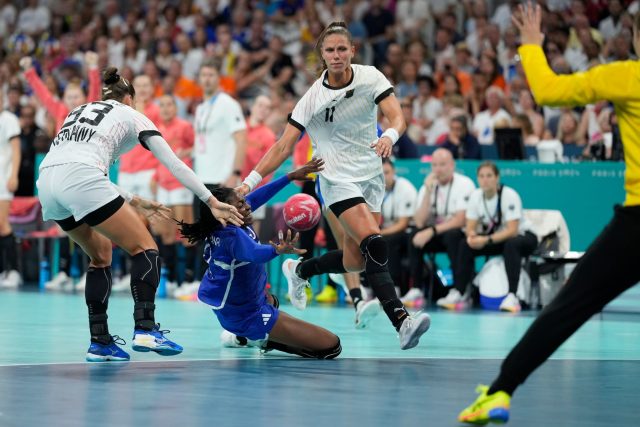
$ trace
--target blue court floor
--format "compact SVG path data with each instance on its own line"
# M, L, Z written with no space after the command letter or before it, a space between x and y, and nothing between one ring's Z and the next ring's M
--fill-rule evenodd
M131 363L87 364L83 359L89 343L86 310L83 295L4 291L0 295L0 426L45 426L132 425L178 426L458 426L456 414L475 398L475 385L492 381L503 358L531 323L535 312L516 315L488 312L453 313L432 310L432 326L415 350L400 351L397 336L383 313L365 330L353 329L353 309L349 306L327 307L311 306L301 313L286 303L281 307L287 312L330 329L341 337L343 353L334 361L306 360L276 352L261 356L255 349L224 349L219 344L220 327L205 304L169 300L157 300L157 320L172 333L168 336L185 347L185 353L168 359L151 353L131 353ZM640 314L617 314L626 307L640 307L640 292L634 291L624 297L617 307L593 318L520 388L514 397L510 426L638 426L637 406L640 389ZM129 296L113 295L109 307L110 331L130 341L132 329L132 302Z

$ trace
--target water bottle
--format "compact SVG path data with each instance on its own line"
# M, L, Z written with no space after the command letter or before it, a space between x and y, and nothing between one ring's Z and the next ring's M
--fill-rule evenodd
M164 267L162 267L160 273L160 279L157 292L157 296L160 298L165 298L167 294L167 292L168 270Z
M41 260L40 264L39 279L39 288L42 292L43 291L45 290L45 286L48 281L50 281L50 274L49 263L47 259L46 258L42 260Z

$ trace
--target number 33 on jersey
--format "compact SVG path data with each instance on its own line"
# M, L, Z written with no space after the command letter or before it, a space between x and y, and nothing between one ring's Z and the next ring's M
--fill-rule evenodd
M138 143L145 145L145 139L153 135L161 135L156 127L147 117L130 107L114 100L92 102L79 106L69 113L63 125L53 141L50 151L41 165L41 168L67 163L75 162L97 167L107 175L109 166L115 162L121 155L130 150Z

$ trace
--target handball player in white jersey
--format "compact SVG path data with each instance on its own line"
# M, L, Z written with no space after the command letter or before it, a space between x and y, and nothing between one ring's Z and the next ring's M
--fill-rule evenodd
M104 73L102 100L81 105L70 112L40 166L40 174L37 184L44 220L54 220L91 257L86 280L85 297L88 308L91 343L85 359L92 362L129 360L129 355L117 345L125 342L116 335L111 336L107 323L107 309L112 281L111 272L112 242L124 249L132 257L131 288L135 305L133 315L135 322L132 348L137 351L153 351L163 355L173 355L182 352L182 347L167 339L154 318L155 296L161 263L156 244L134 208L148 216L164 215L167 209L158 203L138 197L112 184L108 177L108 169L118 158L138 144L151 151L180 181L210 207L213 215L223 223L241 224L240 216L234 207L218 202L187 166L177 158L154 124L145 116L132 108L135 92L130 82L118 75L116 68L108 68Z
M364 271L370 284L383 309L398 332L402 350L417 346L421 335L429 329L430 319L426 312L411 316L397 297L388 268L388 248L380 234L380 212L385 191L381 157L390 157L393 145L406 128L401 109L389 81L375 67L351 64L355 51L351 36L344 23L332 23L320 34L316 47L318 55L322 57L325 70L296 105L282 136L245 179L238 191L246 194L283 163L292 152L294 145L303 131L307 130L313 143L313 156L324 160L324 170L319 172L319 185L325 204L338 217L346 232L342 250L335 250L302 262L289 259L282 266L289 285L289 292L293 305L302 310L306 304L305 288L310 277L320 274ZM392 125L378 139L376 128L378 106Z

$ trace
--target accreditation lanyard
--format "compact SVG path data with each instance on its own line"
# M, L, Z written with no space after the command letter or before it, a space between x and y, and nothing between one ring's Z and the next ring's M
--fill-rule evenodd
M206 103L209 107L208 111L204 120L196 120L196 133L200 135L206 133L208 121L214 108L214 104L218 97L221 92L216 92Z
M453 176L451 180L452 181L450 181L445 203L445 204L443 217L445 221L448 214L448 210L451 192L453 185ZM434 213L435 213L436 218L438 215L437 207L438 199L439 185L436 185L434 197L434 200L432 208Z

